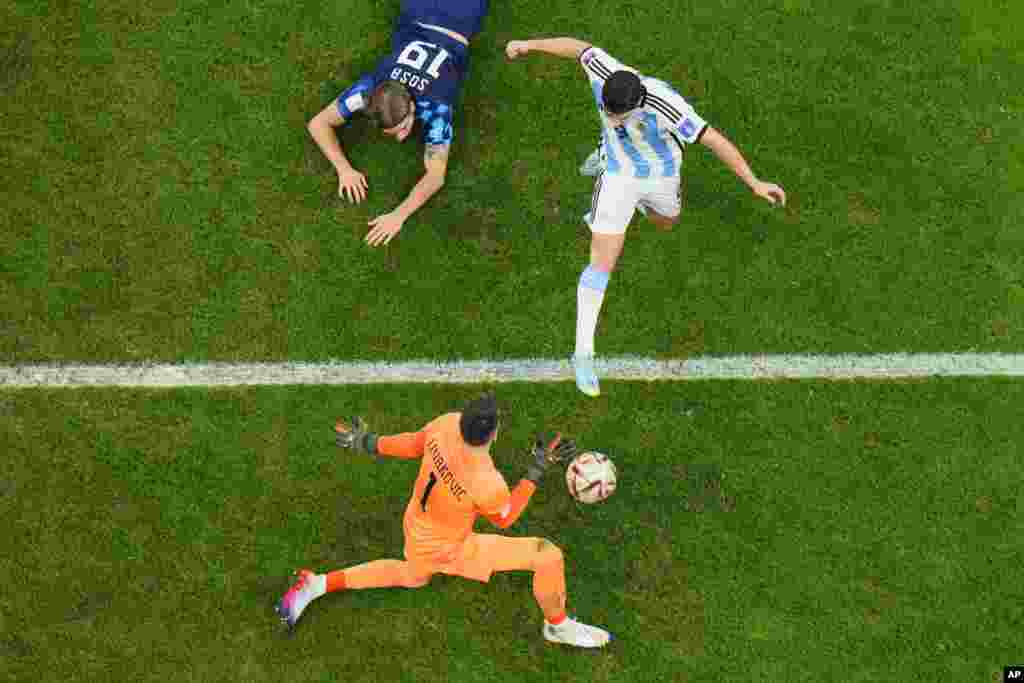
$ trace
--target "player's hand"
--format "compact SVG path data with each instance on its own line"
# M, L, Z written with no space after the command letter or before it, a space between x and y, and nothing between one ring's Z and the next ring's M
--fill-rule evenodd
M752 187L753 192L758 196L764 199L774 206L779 205L784 207L786 203L786 195L783 188L775 184L761 181L756 181Z
M339 197L346 199L354 203L359 203L366 197L367 187L367 182L364 174L354 169L350 169L343 171L338 171L339 186L338 191Z
M540 480L547 468L554 463L559 463L574 457L578 450L574 440L566 438L560 433L546 433L537 437L531 452L533 460L528 470L527 478L536 483Z
M529 48L528 41L514 40L508 42L505 49L507 57L510 59L514 59L529 52Z
M391 212L377 217L369 221L368 225L372 228L367 235L365 239L366 243L371 246L387 245L392 239L401 229L404 223L404 219L395 212Z
M369 453L367 437L369 433L363 420L359 417L354 417L349 424L340 419L335 426L336 438L336 443L339 447L350 449L362 453Z

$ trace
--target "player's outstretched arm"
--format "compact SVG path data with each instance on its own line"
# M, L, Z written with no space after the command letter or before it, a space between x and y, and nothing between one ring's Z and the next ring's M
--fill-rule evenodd
M484 515L496 526L503 529L515 523L523 512L544 473L551 464L563 462L574 457L578 450L574 441L563 437L559 432L538 436L530 452L531 461L527 474L512 491L505 508L498 513Z
M764 199L773 205L785 206L786 200L786 195L783 189L778 185L762 181L755 176L745 158L731 141L713 127L708 126L700 139L701 143L707 147L724 163L758 196Z
M377 217L369 222L371 229L364 240L371 246L387 245L402 228L406 220L444 186L450 146L446 144L426 144L424 154L425 172L406 199L392 211Z
M423 431L390 435L380 435L369 431L364 421L359 417L354 417L349 421L339 420L335 427L336 442L339 447L349 449L359 453L365 453L375 456L381 455L406 459L422 457L425 447L426 435Z
M333 101L311 119L306 128L325 156L335 168L339 179L338 193L340 197L359 204L366 197L367 183L364 175L353 168L345 155L334 129L346 124L346 120L338 110L336 105Z
M539 52L565 58L578 59L585 50L589 48L590 44L571 37L558 37L554 38L527 40L517 40L509 41L506 46L506 54L509 59L515 59L520 56L532 52Z

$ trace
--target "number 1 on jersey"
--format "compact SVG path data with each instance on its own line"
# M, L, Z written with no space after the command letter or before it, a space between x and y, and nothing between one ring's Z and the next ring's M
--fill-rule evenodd
M429 480L426 486L425 486L423 494L421 498L421 509L426 513L427 507L427 501L432 489L437 481L437 477L432 471L429 476Z

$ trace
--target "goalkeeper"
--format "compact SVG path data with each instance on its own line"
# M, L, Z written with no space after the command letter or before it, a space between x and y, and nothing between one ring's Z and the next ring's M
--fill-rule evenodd
M420 587L426 585L434 574L442 573L487 582L494 571L533 571L533 593L546 621L541 632L548 641L589 648L606 646L610 633L567 617L564 564L561 550L547 539L475 533L472 528L478 515L483 515L501 530L513 524L522 513L548 465L575 456L575 442L556 434L539 438L533 448L527 475L511 490L492 462L490 450L500 428L495 397L490 393L470 403L463 412L442 415L417 432L383 436L368 432L359 417L336 426L338 446L366 454L420 460L420 470L404 515L405 559L382 559L322 574L300 569L298 579L276 607L283 621L293 627L311 601L328 592L385 587Z

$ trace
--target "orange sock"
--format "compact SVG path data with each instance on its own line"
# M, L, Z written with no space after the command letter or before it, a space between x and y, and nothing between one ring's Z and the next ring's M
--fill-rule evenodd
M554 553L535 569L533 580L533 592L537 602L549 623L557 625L566 619L566 586L563 557L560 553Z
M327 574L326 581L326 592L333 592L343 590L347 588L347 583L344 570L336 570Z

